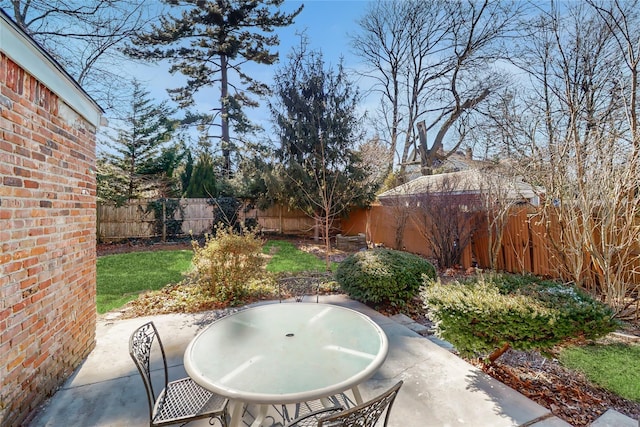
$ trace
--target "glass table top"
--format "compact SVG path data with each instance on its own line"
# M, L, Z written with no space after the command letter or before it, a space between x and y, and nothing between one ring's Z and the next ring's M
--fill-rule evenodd
M266 305L242 311L216 321L196 336L186 350L184 358L186 372L203 387L231 398L253 403L292 403L324 397L349 389L365 380L377 370L385 360L388 350L387 337L380 327L368 317L351 309L327 304L287 303Z

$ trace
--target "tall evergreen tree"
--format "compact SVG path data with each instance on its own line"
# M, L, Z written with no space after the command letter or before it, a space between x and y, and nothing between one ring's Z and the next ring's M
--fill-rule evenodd
M350 207L368 204L374 197L375 185L368 178L370 172L357 153L358 146L362 141L363 135L360 126L362 119L357 113L358 93L353 83L349 81L341 64L334 70L326 67L321 52L307 52L304 40L301 47L291 54L288 64L277 73L275 80L276 101L270 106L279 133L280 145L276 152L279 163L275 169L279 177L270 186L277 199L288 202L290 206L301 209L316 220L316 230L321 232L324 237L328 236L334 219L347 213ZM329 238L324 241L329 245Z
M150 60L169 60L172 64L171 73L179 72L187 77L187 85L169 91L174 100L184 107L193 106L195 93L216 83L220 84L220 103L216 113L220 121L221 137L220 144L224 160L223 173L228 178L232 169L231 154L235 147L230 138L229 125L233 123L235 131L242 132L250 126L242 111L244 107L258 105L249 94L262 96L268 93L268 87L241 71L241 65L249 61L269 65L278 60L278 54L270 50L279 43L278 37L272 34L275 28L290 25L303 7L289 14L278 11L284 0L217 0L213 1L193 0L165 0L164 2L181 10L181 14L162 17L159 24L152 27L151 31L138 35L126 52L133 57ZM237 78L230 77L230 73L235 73Z
M185 192L185 197L190 198L214 198L218 196L217 181L215 176L214 163L211 155L203 151L199 156L195 165Z
M185 158L184 167L180 174L180 177L182 192L184 194L191 180L193 172L194 163L193 156L189 149L185 154Z
M154 104L148 91L144 90L138 81L134 81L129 110L116 131L116 136L105 143L110 149L101 155L102 175L101 185L118 187L115 191L111 188L115 201L129 200L150 195L159 196L167 196L167 179L173 179L173 172L183 156L179 145L170 143L174 133L175 122L171 117L173 111L164 103ZM102 194L109 194L107 190Z

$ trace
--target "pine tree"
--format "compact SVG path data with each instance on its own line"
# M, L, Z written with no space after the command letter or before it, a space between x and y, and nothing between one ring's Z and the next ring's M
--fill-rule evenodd
M182 11L179 16L171 15L162 17L159 24L152 27L151 31L139 35L125 51L132 57L154 61L168 59L172 64L171 73L179 72L187 77L187 85L169 91L174 100L184 107L193 106L195 93L204 88L220 83L220 103L216 115L220 118L222 155L224 159L223 174L229 178L232 169L231 154L234 148L230 138L229 125L233 124L236 132L246 131L251 126L242 111L244 107L258 105L249 95L265 96L268 92L268 87L241 71L241 65L248 61L269 65L277 61L278 55L270 50L279 43L278 37L273 34L274 28L290 25L303 7L290 14L272 10L279 8L285 0L220 0L212 1L194 0L164 1ZM230 82L230 74L236 72L237 81Z
M185 198L214 198L218 196L217 181L215 176L214 163L210 154L204 152L200 154L194 167L187 187L185 193Z
M166 196L168 186L173 186L173 172L182 158L182 151L180 146L171 142L175 127L175 121L171 119L173 111L167 107L166 103L154 104L150 98L149 93L142 88L139 82L134 81L129 109L116 132L116 136L105 143L110 148L101 157L101 169L102 177L100 185L115 187L108 191L102 188L102 194L112 194L110 199L117 202L143 197L156 196Z
M303 40L302 47L290 56L289 63L277 73L275 81L277 101L270 107L279 131L280 147L276 152L279 163L276 167L276 178L268 186L275 194L274 199L288 202L291 207L301 209L315 219L323 236L328 238L334 219L347 213L351 207L365 205L373 200L376 185L369 178L369 170L358 155L357 149L363 137L360 127L362 119L356 112L359 96L353 83L349 81L341 64L334 70L326 67L321 52L306 52L306 44ZM330 240L325 238L327 247Z

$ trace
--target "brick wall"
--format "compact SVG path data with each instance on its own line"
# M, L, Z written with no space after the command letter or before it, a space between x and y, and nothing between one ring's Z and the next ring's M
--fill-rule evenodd
M2 53L0 57L0 380L0 426L20 425L34 408L55 391L94 347L96 315L95 300L95 176L95 128L74 111L46 87Z

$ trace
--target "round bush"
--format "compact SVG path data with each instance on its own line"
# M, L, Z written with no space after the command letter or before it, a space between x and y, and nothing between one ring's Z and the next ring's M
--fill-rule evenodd
M436 275L434 266L424 259L410 253L387 249L376 249L354 253L341 262L336 271L336 280L344 291L348 293L352 298L365 303L384 304L390 304L394 306L402 306L419 294L423 281L423 274L433 279Z

